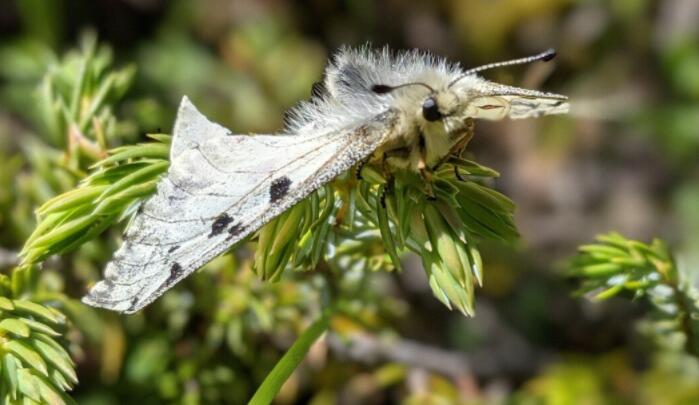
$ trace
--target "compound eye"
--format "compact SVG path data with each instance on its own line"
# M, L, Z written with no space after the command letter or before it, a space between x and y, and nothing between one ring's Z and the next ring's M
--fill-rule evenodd
M432 122L436 121L442 118L442 115L439 110L439 107L436 101L433 97L428 97L424 102L422 108L422 113L425 120Z

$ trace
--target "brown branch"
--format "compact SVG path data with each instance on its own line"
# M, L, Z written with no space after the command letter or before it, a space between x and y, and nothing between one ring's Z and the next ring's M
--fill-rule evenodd
M333 333L327 335L327 346L339 357L370 365L385 362L398 362L417 368L429 370L457 380L470 376L485 377L523 375L533 374L544 363L550 360L552 356L547 353L538 351L508 333L501 336L503 344L492 347L487 347L467 354L462 352L442 349L422 343L398 337L382 337L368 333L355 333L346 338ZM480 306L478 316L483 312Z
M374 364L386 361L403 363L412 366L427 369L454 378L458 378L472 374L472 365L462 353L452 352L401 338L381 338L371 334L359 333L352 334L349 338L343 338L334 333L330 333L326 338L328 345L334 353L341 357L367 364Z

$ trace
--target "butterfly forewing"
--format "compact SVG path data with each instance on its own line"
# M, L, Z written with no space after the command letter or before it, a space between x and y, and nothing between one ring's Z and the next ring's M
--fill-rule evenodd
M371 154L390 130L391 112L383 113L350 128L299 136L283 135L232 135L225 128L210 122L185 98L180 107L174 133L170 168L166 177L159 182L156 194L144 203L127 229L123 244L107 267L104 280L97 283L83 300L88 304L128 313L135 312L155 299L177 282L265 224L322 185Z

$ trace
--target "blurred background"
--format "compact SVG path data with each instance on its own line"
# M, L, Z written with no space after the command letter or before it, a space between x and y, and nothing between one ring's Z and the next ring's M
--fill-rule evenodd
M71 91L61 70L75 68L81 50L96 40L95 79L116 71L116 89L109 92L102 145L110 148L145 140L145 132L170 132L178 101L185 93L209 117L239 133L276 131L281 127L285 109L310 96L311 85L320 79L327 59L342 44L425 49L468 67L533 54L553 46L559 51L555 62L487 71L484 77L502 83L562 93L571 97L571 114L524 121L479 122L469 151L474 159L502 173L493 186L514 200L521 242L514 246L493 243L483 246L484 286L477 291L477 315L471 319L447 310L432 295L419 264L400 274L373 273L363 298L356 303L360 320L336 319L334 330L362 330L351 346L334 334L316 346L279 395L278 403L364 403L699 404L699 370L696 360L657 350L642 333L639 322L648 308L619 298L595 304L573 294L577 285L565 276L565 260L597 234L614 230L641 241L660 236L685 257L698 256L699 240L699 2L692 0L442 0L438 1L124 0L5 0L0 6L0 269L7 273L15 262L14 256L36 225L34 209L50 197L74 188L90 164L64 158L71 144L48 113L53 95ZM76 302L67 310L76 328L69 335L81 382L71 394L80 403L240 403L246 400L296 335L317 313L322 291L310 275L283 278L275 284L261 283L246 267L249 257L242 253L222 257L136 316L119 316L89 309ZM41 275L42 288L78 298L100 274L117 244L117 228L62 259L50 259Z

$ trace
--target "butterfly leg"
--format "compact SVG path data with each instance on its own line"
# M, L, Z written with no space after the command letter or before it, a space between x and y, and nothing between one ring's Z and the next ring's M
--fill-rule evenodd
M438 165L440 165L451 157L461 158L466 147L475 134L475 124L474 120L470 118L466 120L464 127L455 132L457 141L451 149L449 153ZM455 177L461 181L465 181L458 169L458 164L453 166Z
M466 147L475 134L475 124L473 119L467 119L464 126L460 129L458 131L455 137L457 140L453 147L452 147L450 151L449 156L461 157Z
M425 186L425 191L429 200L436 200L433 188L433 170L426 165L424 153L422 153L419 161L418 162L418 170L424 182Z
M453 167L454 177L458 180L462 182L466 181L466 179L460 173L457 165L454 165Z
M440 166L448 161L451 157L461 158L462 154L469 142L473 138L475 131L475 125L474 120L469 118L465 120L464 125L454 130L450 133L450 137L453 141L453 145L445 156L436 164L432 167L432 171L437 170ZM458 165L454 164L453 168L455 177L461 181L465 181L458 169Z
M382 153L380 163L382 175L385 180L385 184L381 189L379 199L381 206L385 208L386 206L386 197L389 192L392 192L394 185L394 179L393 172L391 169L391 164L398 160L407 159L410 151L409 148L401 147ZM388 159L394 159L391 161Z
M357 164L355 168L355 175L357 180L362 180L362 173L361 175L362 170L370 160L371 157L368 157Z
M386 200L387 194L393 191L394 185L394 177L391 175L388 176L386 180L387 180L386 185L382 188L380 196L380 203L383 208L386 208Z

